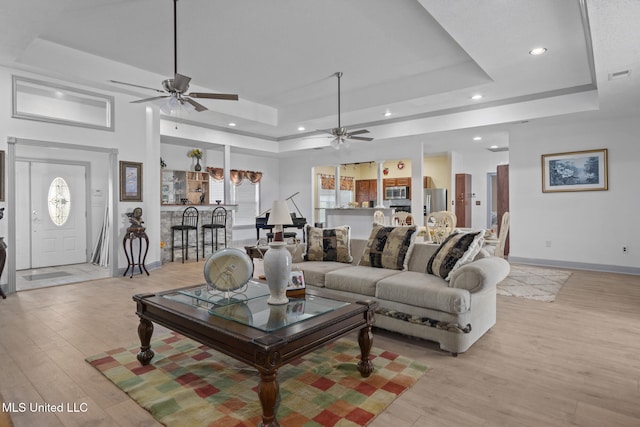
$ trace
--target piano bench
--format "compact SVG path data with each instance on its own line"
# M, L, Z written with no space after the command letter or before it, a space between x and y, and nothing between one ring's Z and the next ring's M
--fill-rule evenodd
M297 232L283 232L283 239L285 239L285 240L290 238L295 239L297 236ZM270 232L269 231L266 235L267 237L267 241L270 242L271 242L274 236L274 233Z

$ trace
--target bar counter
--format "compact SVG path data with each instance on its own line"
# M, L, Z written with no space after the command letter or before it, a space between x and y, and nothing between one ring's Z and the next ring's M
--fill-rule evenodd
M391 215L394 213L395 209L389 208L328 208L325 210L326 214L327 227L332 227L344 225L349 225L351 229L351 237L359 239L368 239L372 230L374 219L374 212L381 211L385 216L385 225L390 224Z
M217 207L224 207L227 211L226 231L228 244L231 245L233 236L232 231L233 222L231 211L237 210L238 205L212 204L161 204L160 208L161 218L161 240L163 244L162 255L162 263L171 262L171 226L182 224L182 214L185 209L189 207L194 207L199 211L198 226L198 244L199 256L201 259L211 254L211 246L210 242L211 234L209 231L205 234L207 244L205 246L205 253L202 255L202 241L203 235L201 225L210 223L213 210ZM181 261L181 250L176 250L174 256L175 261ZM219 244L224 245L224 237L221 232L218 238ZM195 233L192 231L189 237L189 241L195 243ZM190 255L189 259L195 259L195 251L190 248ZM176 244L179 245L179 239L176 235Z

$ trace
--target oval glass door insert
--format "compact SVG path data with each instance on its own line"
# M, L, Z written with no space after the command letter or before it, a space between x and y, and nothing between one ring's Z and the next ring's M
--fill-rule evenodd
M68 219L70 211L70 190L68 185L64 179L60 177L56 177L51 183L48 194L48 209L51 220L58 226L62 226Z

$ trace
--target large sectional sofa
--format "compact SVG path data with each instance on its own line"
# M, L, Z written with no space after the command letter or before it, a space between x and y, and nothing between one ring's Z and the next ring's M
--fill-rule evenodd
M368 240L348 239L351 263L332 261L304 261L300 250L293 250L293 270L302 270L308 289L321 288L330 295L375 300L379 303L375 321L376 327L439 343L441 349L449 352L454 356L465 351L496 323L496 285L508 275L510 267L504 259L490 256L482 250L464 265L452 271L447 280L425 271L439 245L428 243L413 243L407 255L403 269L377 268L365 264L362 257L371 245Z

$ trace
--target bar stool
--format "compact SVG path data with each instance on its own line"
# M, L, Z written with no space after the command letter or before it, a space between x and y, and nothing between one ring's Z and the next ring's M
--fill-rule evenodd
M206 230L211 230L211 247L213 252L218 250L218 235L221 228L224 232L224 247L227 248L227 235L226 231L227 211L224 207L219 206L213 210L211 218L211 223L202 225L202 243L203 259L205 255L205 236ZM215 236L215 251L214 248L214 234Z
M198 261L199 250L198 245L198 234L197 230L199 213L195 207L187 207L182 214L182 224L171 226L172 234L171 261L174 261L174 254L175 234L176 230L181 231L181 244L179 247L182 251L182 263L186 259L188 259L189 237L189 233L191 230L195 230L196 240L195 246L196 252L196 261Z

